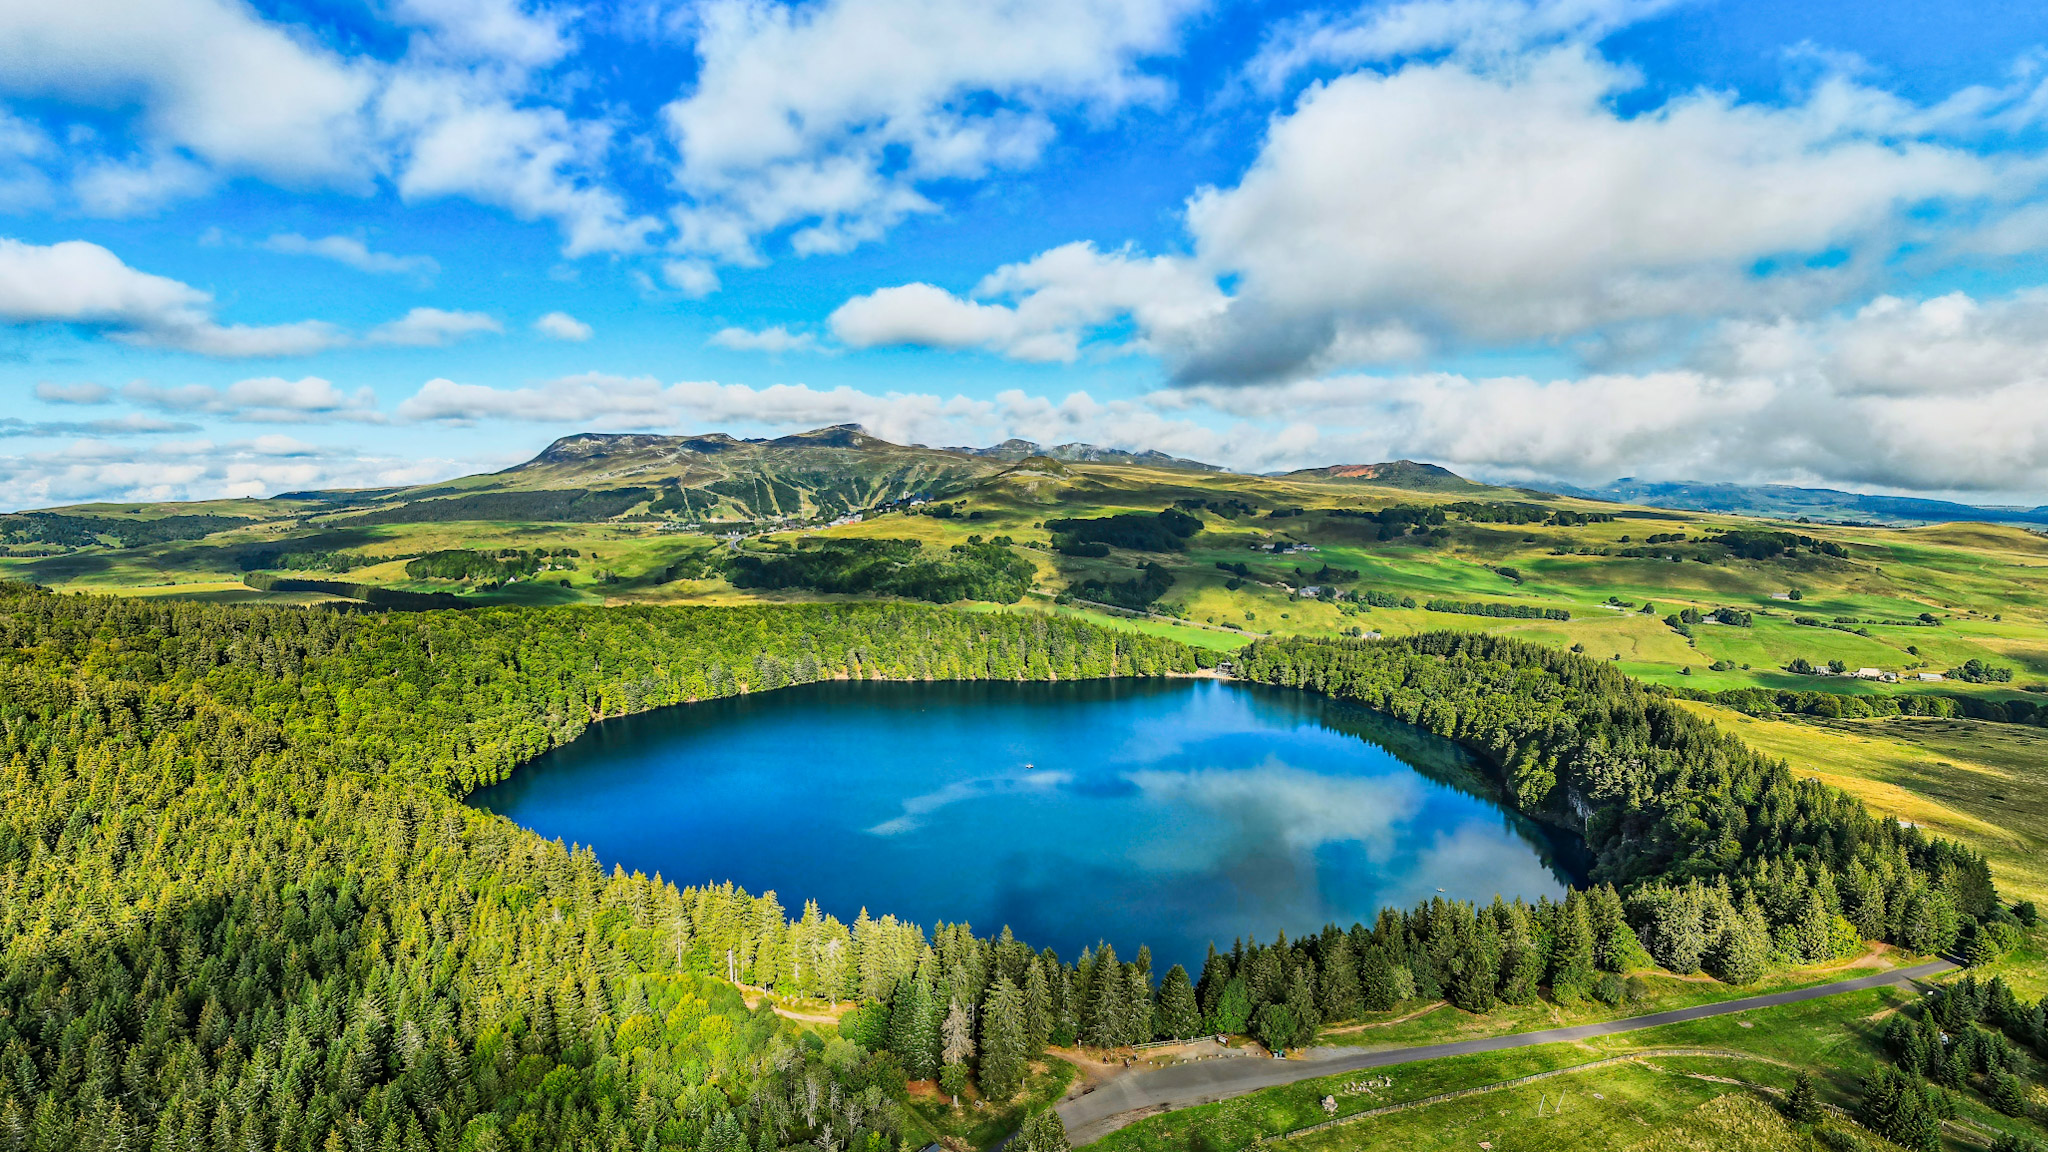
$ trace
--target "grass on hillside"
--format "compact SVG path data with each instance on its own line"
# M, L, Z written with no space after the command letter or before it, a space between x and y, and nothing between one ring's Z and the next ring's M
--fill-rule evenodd
M1269 1147L1296 1152L1344 1152L1351 1149L1448 1150L1488 1149L1498 1152L1822 1152L1830 1147L1786 1119L1764 1094L1742 1087L1688 1076L1670 1065L1700 1065L1703 1074L1734 1072L1720 1079L1736 1079L1751 1069L1666 1061L1655 1066L1627 1063L1480 1094L1273 1143Z
M1330 1120L1320 1101L1334 1096L1339 1117L1636 1053L1688 1048L1702 1054L1649 1058L1662 1072L1640 1063L1612 1064L1493 1093L1372 1117L1283 1143L1285 1147L1321 1152L1351 1149L1476 1148L1482 1139L1506 1148L1609 1152L1616 1148L1681 1148L1691 1111L1731 1087L1686 1077L1689 1072L1785 1089L1799 1068L1814 1070L1823 1102L1852 1109L1860 1098L1860 1081L1879 1061L1879 1031L1885 1018L1921 999L1914 988L1887 987L1572 1043L1556 1044L1393 1066L1380 1072L1340 1073L1148 1118L1111 1134L1091 1146L1105 1152L1235 1152L1257 1141ZM2039 1124L1998 1115L1974 1089L1962 1099L1962 1117L1983 1127L2042 1134ZM1548 1115L1561 1093L1567 1098L1556 1124L1537 1124L1539 1103ZM1749 1059L1714 1056L1730 1052Z
M1362 1019L1368 1027L1326 1033L1321 1043L1370 1048L1419 1046L1567 1026L1636 1016L1816 985L1875 973L1918 962L1884 945L1872 945L1869 951L1850 960L1771 973L1753 985L1737 987L1701 975L1686 977L1656 970L1634 973L1627 978L1628 999L1615 1007L1592 1001L1569 1007L1546 1000L1524 1005L1499 1005L1487 1014L1474 1014L1449 1006L1414 1016L1423 1003L1414 1002Z
M1049 596L1091 577L1127 578L1138 564L1155 560L1173 571L1174 583L1148 617L1128 618L1077 604L1071 610L1104 623L1228 649L1252 633L1319 636L1375 631L1392 636L1439 629L1483 630L1585 651L1645 680L1709 689L1755 686L1869 693L1929 690L1924 686L1798 675L1783 670L1795 658L1904 672L1944 671L1974 657L2015 670L2016 681L2001 685L1942 684L1938 691L2006 697L2048 680L2048 537L2018 529L1968 524L1904 530L1785 524L1727 515L1605 505L1509 490L1415 491L1315 477L1271 478L1123 466L1069 465L1045 473L1011 472L961 486L944 498L959 511L953 518L898 512L833 528L771 533L770 542L814 535L910 538L938 552L973 535L1010 535L1036 569L1038 589ZM345 574L286 573L425 591L454 591L477 603L724 603L821 597L745 591L695 573L723 541L647 520L586 523L467 522L353 526L296 501L227 501L218 510L260 518L209 538L131 549L89 548L51 557L0 556L0 574L72 590L300 602L233 592L252 549L346 551L403 558L441 549L576 548L578 569L487 591L452 581L407 579L402 558ZM1204 528L1182 553L1113 552L1100 560L1051 552L1046 520L1159 510L1180 500L1201 501ZM1454 518L1438 532L1379 540L1377 521L1334 513L1460 500L1492 500L1616 515L1612 522L1573 526L1478 524ZM1338 586L1405 595L1565 608L1570 621L1529 620L1335 604L1292 594L1325 565L1360 575ZM1767 561L1668 559L1686 548L1650 546L1651 556L1623 556L1654 534L1701 535L1719 530L1792 531L1842 544L1846 559L1801 552ZM1726 606L1755 612L1753 628L1695 625L1690 641L1661 622L1667 613ZM98 513L141 518L200 510L188 505L112 505ZM1257 506L1251 515L1226 516L1207 506L1233 501ZM1916 620L1924 611L1940 626L1863 622ZM1274 554L1273 544L1309 544L1314 550ZM1249 580L1216 568L1244 564ZM1796 588L1803 600L1773 599Z
M1901 717L1859 720L1833 720L1805 717L1755 718L1711 705L1687 704L1763 752L1785 758L1799 774L1816 776L1861 798L1876 811L1958 839L1987 854L2001 893L2007 900L2030 899L2048 908L2048 729L1980 721Z

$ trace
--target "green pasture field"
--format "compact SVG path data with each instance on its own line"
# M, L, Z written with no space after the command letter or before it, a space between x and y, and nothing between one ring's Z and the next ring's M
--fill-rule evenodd
M1485 1148L1498 1152L1822 1152L1829 1147L1785 1118L1764 1092L1718 1081L1755 1076L1747 1062L1664 1058L1653 1062L1612 1065L1466 1097L1273 1143L1269 1146L1294 1152L1338 1152L1349 1149L1458 1150Z
M1571 1007L1544 1000L1524 1005L1499 1004L1487 1014L1474 1014L1449 1006L1425 1011L1426 1003L1417 1000L1361 1019L1362 1027L1349 1026L1325 1032L1320 1043L1373 1049L1438 1044L1630 1017L1861 977L1919 961L1883 945L1872 945L1870 950L1850 960L1773 972L1755 984L1735 987L1702 975L1686 977L1652 969L1632 973L1627 979L1628 999L1613 1008L1593 1000Z
M1800 717L1756 718L1711 705L1687 704L1760 750L1784 758L1800 774L1814 776L1860 797L1875 810L1970 844L1988 857L2001 893L2009 900L2029 899L2048 907L2048 732L2034 727L1969 720L1900 717L1862 720Z
M1638 1053L1693 1050L1697 1055L1660 1055L1567 1073L1530 1084L1369 1118L1276 1143L1283 1148L1327 1152L1343 1149L1478 1148L1481 1140L1505 1149L1606 1152L1618 1149L1748 1149L1743 1143L1683 1144L1698 1119L1695 1111L1715 1097L1756 1095L1740 1085L1693 1079L1693 1074L1788 1090L1798 1069L1813 1070L1822 1102L1852 1109L1860 1098L1860 1081L1880 1060L1879 1032L1886 1017L1921 999L1916 988L1887 987L1601 1038L1393 1066L1382 1073L1340 1073L1143 1119L1090 1145L1102 1152L1230 1152L1331 1119L1320 1103L1328 1095L1338 1100L1338 1117ZM2041 1136L2039 1124L1998 1115L1975 1089L1961 1094L1960 1118L1986 1131L2009 1130ZM1796 1129L1760 1125L1749 1130L1795 1139ZM1370 1084L1375 1074L1391 1078L1391 1085ZM1797 1149L1811 1147L1795 1141L1780 1146Z
M754 536L738 546L780 548L814 536L919 539L934 554L974 536L1010 536L1036 570L1036 592L1019 607L1044 610L1043 600L1093 578L1125 580L1146 561L1167 566L1175 582L1144 617L1107 612L1085 602L1058 606L1097 621L1226 649L1253 635L1405 634L1438 629L1483 630L1581 650L1647 681L1710 690L1743 687L1816 689L1853 694L1935 690L2006 698L2048 683L2048 537L2022 529L1969 523L1907 529L1826 526L1586 502L1511 489L1407 490L1354 481L1246 476L1115 465L1016 467L939 495L957 514L947 518L900 510L835 527L799 528ZM236 500L189 505L94 505L65 512L135 519L198 512L251 517L247 526L198 539L124 549L96 546L48 557L0 555L0 575L72 590L304 603L305 596L237 593L244 556L259 548L368 553L395 559L345 574L279 572L421 591L452 591L476 603L722 603L831 597L734 589L702 563L728 543L707 532L681 531L641 512L601 523L469 522L356 525L312 502ZM1204 525L1183 552L1139 553L1117 548L1100 560L1055 553L1047 520L1154 512L1190 500ZM462 582L407 579L404 559L438 549L577 548L577 569L486 590ZM1572 526L1483 524L1452 516L1439 532L1380 540L1376 520L1336 514L1461 501L1512 502L1544 509L1614 514L1613 521ZM1789 531L1842 545L1846 558L1802 552L1765 561L1620 556L1652 534L1727 531ZM1293 594L1325 566L1358 576L1335 581L1338 589L1566 609L1570 621L1489 617L1327 602ZM1901 673L1944 672L1974 658L2014 671L2012 682L1991 685L1894 683L1786 672L1793 658ZM1689 639L1662 622L1669 613L1727 606L1752 612L1753 627L1701 623ZM490 476L433 486L433 495L492 488ZM1246 516L1217 511L1233 500L1256 508ZM1248 578L1216 566L1244 564ZM1274 553L1274 544L1314 549Z

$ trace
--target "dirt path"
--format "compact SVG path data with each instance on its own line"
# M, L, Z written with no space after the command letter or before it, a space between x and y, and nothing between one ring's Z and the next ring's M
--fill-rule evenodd
M1346 1034L1376 1028L1387 1027L1410 1021L1433 1012L1448 1005L1447 1001L1436 1001L1400 1017L1384 1021L1357 1024L1323 1030L1323 1035Z

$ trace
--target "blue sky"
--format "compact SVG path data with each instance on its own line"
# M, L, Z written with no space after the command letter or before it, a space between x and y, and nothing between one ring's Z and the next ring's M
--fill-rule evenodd
M514 0L374 0L358 4L79 0L0 7L0 507L268 494L285 489L415 482L512 464L572 430L779 432L853 420L898 441L983 444L1011 436L1161 449L1252 470L1412 456L1492 479L1736 479L2048 503L2048 10L2039 5L1635 0L1421 0L1353 5L1136 0L525 3Z

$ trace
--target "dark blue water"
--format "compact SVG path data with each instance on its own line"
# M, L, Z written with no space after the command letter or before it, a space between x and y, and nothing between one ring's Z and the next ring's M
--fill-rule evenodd
M1476 899L1562 893L1578 847L1491 803L1464 750L1416 729L1310 693L1214 681L1128 680L1063 683L824 683L610 719L470 799L548 837L593 846L602 860L684 884L730 880L754 892L774 890L792 911L809 898L849 923L862 907L927 924L964 921L989 934L1008 924L1022 940L1069 957L1105 938L1124 956L1149 943L1158 963L1198 965L1209 943L1370 920L1382 904L1408 905L1437 894Z

